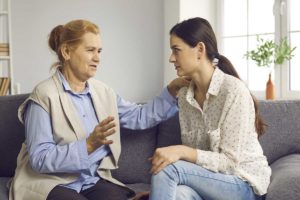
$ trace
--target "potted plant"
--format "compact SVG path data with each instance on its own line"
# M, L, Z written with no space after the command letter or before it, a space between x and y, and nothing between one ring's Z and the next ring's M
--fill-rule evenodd
M288 61L289 60L294 56L293 53L296 48L297 47L291 47L288 43L287 38L283 38L277 45L273 40L265 40L257 36L257 40L258 44L256 49L249 51L244 55L246 56L248 60L249 58L256 62L257 66L260 67L267 67L271 69L271 66L276 65L281 65L284 61ZM271 71L270 69L269 78L269 79L267 83L266 94L266 99L274 99L275 97L274 86L271 79Z

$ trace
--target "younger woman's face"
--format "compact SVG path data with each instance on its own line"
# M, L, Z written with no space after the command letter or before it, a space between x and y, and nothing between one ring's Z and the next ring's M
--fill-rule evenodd
M170 37L170 47L172 51L171 56L170 54L169 62L174 64L178 76L191 76L196 70L199 64L198 61L198 47L191 47L187 44L180 38L173 34Z

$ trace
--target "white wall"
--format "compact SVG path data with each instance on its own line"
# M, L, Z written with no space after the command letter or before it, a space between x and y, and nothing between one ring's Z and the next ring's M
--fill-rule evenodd
M169 33L170 29L177 23L180 21L180 0L164 0L164 51L164 85L166 85L172 80L177 77L176 72L176 71L173 65L169 63L170 50Z
M215 18L216 12L216 0L181 0L180 3L180 20L183 20L194 17L200 17L204 18L208 20L214 29L216 22L216 16Z
M164 85L167 85L173 78L177 77L176 72L173 65L168 62L169 57L171 52L169 45L169 31L178 21L182 21L189 18L196 17L201 17L207 19L211 24L214 30L216 31L217 18L216 15L216 0L165 0L165 14L164 12L165 18L165 45L164 60L165 58L164 67ZM173 12L176 11L176 13Z
M56 59L50 51L47 45L48 35L52 28L59 24L63 24L73 19L84 18L92 21L101 27L103 41L103 51L101 65L96 77L114 88L116 92L126 99L134 101L144 101L149 99L160 92L163 86L163 54L164 50L163 37L163 1L159 0L90 0L86 1L78 0L58 0L44 1L38 0L12 1L12 28L14 76L16 82L21 83L21 92L24 93L30 92L36 84L50 75L49 70L51 65Z
M52 28L59 24L63 24L73 19L84 18L92 21L100 26L102 33L103 49L101 65L96 77L109 85L119 94L123 97L128 100L141 102L149 99L160 92L163 86L177 76L173 66L167 62L170 54L169 43L169 31L171 27L181 20L197 16L203 17L209 20L214 28L216 25L216 15L215 0L101 0L91 0L87 1L77 0L60 0L42 1L38 0L12 1L12 26L14 77L16 82L21 84L21 93L25 93L30 92L36 84L50 76L49 70L51 65L56 59L47 46L48 35Z

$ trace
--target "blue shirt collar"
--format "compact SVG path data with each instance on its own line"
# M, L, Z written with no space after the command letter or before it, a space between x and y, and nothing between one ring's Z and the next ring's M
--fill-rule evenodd
M57 69L59 76L60 80L62 83L64 90L65 91L76 95L77 94L77 95L80 94L78 95L83 94L90 94L90 88L88 82L86 82L86 86L84 90L83 91L79 93L76 93L72 91L70 86L68 82L65 78L64 76L59 69Z

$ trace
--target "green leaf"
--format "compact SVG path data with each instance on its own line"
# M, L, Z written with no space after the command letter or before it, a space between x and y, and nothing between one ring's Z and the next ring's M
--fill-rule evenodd
M284 61L289 60L294 56L293 53L296 48L297 47L291 47L288 43L287 38L282 38L284 39L280 40L279 44L275 44L273 40L265 40L257 36L257 48L253 50L249 51L248 50L244 56L248 59L250 58L252 60L256 62L257 66L264 67L269 66L274 63L275 64L282 64Z

